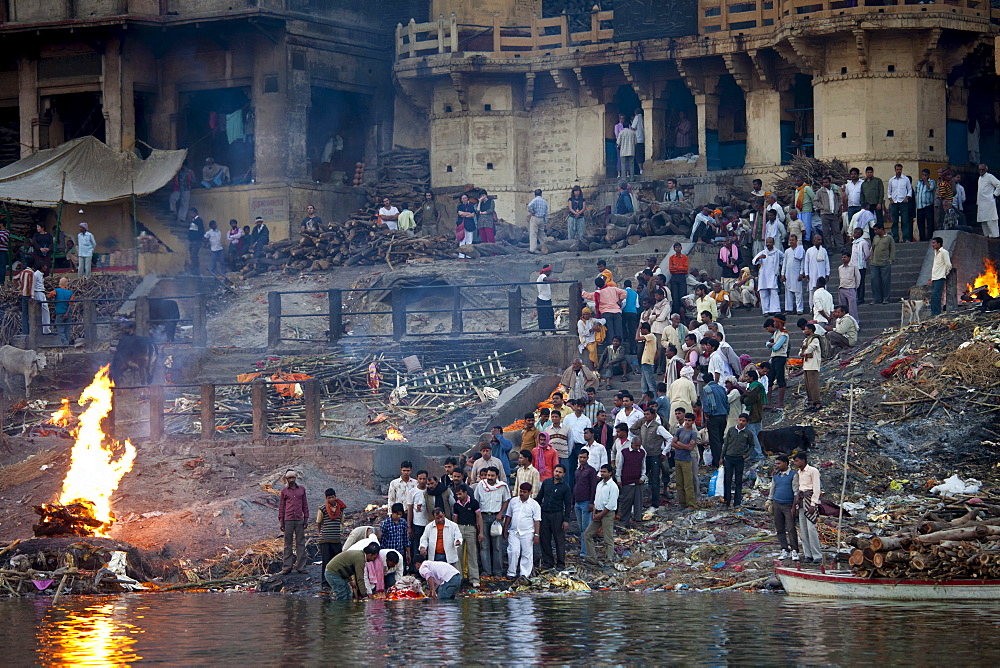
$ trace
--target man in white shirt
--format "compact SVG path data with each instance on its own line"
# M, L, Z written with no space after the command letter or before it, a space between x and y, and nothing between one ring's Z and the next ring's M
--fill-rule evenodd
M805 311L803 295L803 267L805 256L805 249L799 244L797 235L791 234L789 238L789 247L784 252L783 271L785 290L785 312L799 314Z
M766 214L767 218L764 231L765 237L765 246L767 237L774 239L774 246L777 251L783 252L783 244L787 231L782 221L778 220L773 210L768 210Z
M503 565L504 536L493 536L491 529L494 522L503 521L511 496L508 486L498 479L496 468L489 468L486 474L486 480L477 482L473 495L480 505L480 513L482 520L483 532L480 539L481 576L502 577L505 573Z
M860 229L864 238L871 241L871 228L877 223L877 215L871 210L875 207L869 204L865 204L851 217L850 224L852 229Z
M726 376L735 375L724 352L720 348L720 342L713 338L707 336L701 340L702 351L709 358L708 368L708 373L718 382Z
M803 263L804 275L803 277L808 279L807 287L811 305L813 299L812 295L816 288L820 278L827 279L830 273L830 265L828 252L822 245L823 242L822 235L815 233L812 239L813 246L806 251L804 265Z
M813 295L813 319L818 323L824 326L828 324L832 316L834 305L833 299L831 294L826 288L826 278L822 277L818 280L816 289Z
M766 200L767 204L765 211L774 211L777 221L784 223L785 221L785 212L780 203L778 203L775 195L772 194L767 196Z
M539 543L541 512L540 506L531 496L532 486L528 483L522 483L518 490L518 497L512 499L508 505L504 520L505 530L508 543L508 568L507 577L519 577L530 578L533 564L533 545Z
M384 197L382 201L383 205L378 212L378 216L381 222L388 226L392 230L398 230L398 217L400 212L396 207L392 205L389 197Z
M997 238L1000 234L998 227L998 216L996 198L1000 193L1000 179L988 172L987 164L979 164L978 169L980 176L977 187L977 221L981 223L983 234L989 238Z
M411 555L415 555L419 552L420 542L426 525L432 520L427 507L425 496L429 474L425 469L416 473L416 487L408 491L406 505L407 517L410 527L411 549Z
M411 477L412 465L410 461L403 461L400 465L400 477L392 481L389 486L388 493L388 507L391 509L395 503L401 503L405 507L409 502L408 492L417 486L417 481Z
M640 108L636 108L630 127L636 134L636 142L634 159L638 166L638 174L643 174L645 158L645 142L644 119L643 110Z
M766 248L753 258L753 264L760 267L758 278L758 290L760 294L763 314L769 316L782 312L778 295L778 285L783 255L775 246L775 238L767 237L765 241Z
M712 216L712 209L706 205L699 214L697 214L693 223L690 241L692 243L702 240L714 238L715 234L714 232L715 220Z
M897 243L901 241L906 242L912 240L912 222L909 211L909 204L913 196L912 184L909 178L902 174L903 169L902 165L897 163L894 167L896 175L890 179L888 185L887 196L890 201L891 233Z
M942 311L942 297L947 277L952 269L949 252L943 248L943 239L935 236L931 241L931 245L934 252L931 277L927 284L931 287L931 294L930 307L932 316L938 316Z
M604 540L607 565L613 563L615 557L614 548L614 517L618 508L619 488L612 478L613 472L610 464L604 464L599 471L600 481L597 485L594 502L594 509L590 525L585 529L584 538L588 560L596 564L597 559L597 552L594 538L600 530Z
M585 399L571 401L572 412L561 421L568 431L568 456L566 462L562 462L567 471L567 483L572 490L575 480L575 473L569 465L569 461L576 461L579 447L582 447L586 440L584 430L593 426L591 419L583 413L586 403Z
M622 409L618 412L615 418L616 425L623 423L627 425L630 429L643 417L643 411L638 408L634 405L634 400L631 394L625 393L622 399L623 405Z
M851 168L849 171L849 179L845 184L843 190L846 197L846 203L849 220L852 220L855 214L862 209L861 196L861 190L863 182L860 179L860 172L858 168Z
M857 304L865 304L865 299L866 272L871 252L871 245L868 239L865 238L860 228L854 228L851 252L851 263L858 268L860 276L860 284L857 290Z
M841 253L841 263L838 267L838 276L839 280L838 289L838 303L846 307L855 320L859 320L857 309L857 291L861 283L861 278L859 269L851 263L851 256L846 250Z
M584 430L584 436L585 440L582 449L588 451L588 457L587 464L599 472L601 466L608 463L608 449L602 444L595 441L594 430L591 426Z

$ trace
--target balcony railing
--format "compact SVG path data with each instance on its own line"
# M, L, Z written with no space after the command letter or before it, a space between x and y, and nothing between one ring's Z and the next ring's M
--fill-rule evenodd
M607 43L613 40L613 11L593 11L589 16L591 29L573 33L566 14L550 18L534 18L528 26L502 26L497 15L491 25L461 24L453 12L449 19L442 16L436 21L419 24L412 20L406 25L398 25L396 31L396 54L398 60L447 53L489 54L493 57L516 57L582 46ZM699 0L698 15L698 35L725 38L735 33L767 32L782 24L856 14L925 13L949 13L967 17L993 18L990 0Z
M529 26L502 26L498 15L490 25L460 24L454 12L447 20L443 15L436 21L419 24L412 20L406 25L398 25L396 32L397 56L400 59L455 52L488 53L498 57L514 57L518 54L549 51L577 46L610 42L614 33L610 24L613 17L613 11L597 11L590 14L590 30L571 32L566 14L550 18L534 18Z

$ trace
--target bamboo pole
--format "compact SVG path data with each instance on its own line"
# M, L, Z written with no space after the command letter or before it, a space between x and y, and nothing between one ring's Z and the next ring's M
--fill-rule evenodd
M836 544L838 552L842 546L842 533L843 507L846 490L849 452L851 445L853 418L853 410L855 397L854 388L854 383L852 382L849 387L850 396L849 405L849 411L846 441L843 464L843 474L838 515L837 534Z

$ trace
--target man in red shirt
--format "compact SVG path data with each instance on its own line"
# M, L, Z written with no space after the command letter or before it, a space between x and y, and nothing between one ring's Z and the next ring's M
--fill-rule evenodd
M305 545L305 530L309 515L305 488L297 484L297 473L293 470L288 470L282 479L286 482L286 487L280 491L278 517L281 530L284 534L283 567L281 574L289 574L293 567L300 573L307 573L304 567L306 558ZM294 552L292 544L293 536L295 541Z
M687 290L687 285L686 281L689 270L689 258L682 251L682 243L676 242L673 246L673 254L668 256L669 286L671 294L672 312L684 316L683 297Z

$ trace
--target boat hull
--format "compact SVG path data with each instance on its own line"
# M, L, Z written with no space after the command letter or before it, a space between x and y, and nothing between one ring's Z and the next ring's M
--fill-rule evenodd
M886 579L862 578L848 572L834 572L802 571L778 566L775 571L785 590L789 595L834 598L900 600L920 601L927 600L1000 600L1000 580L947 580L943 581L908 579Z

